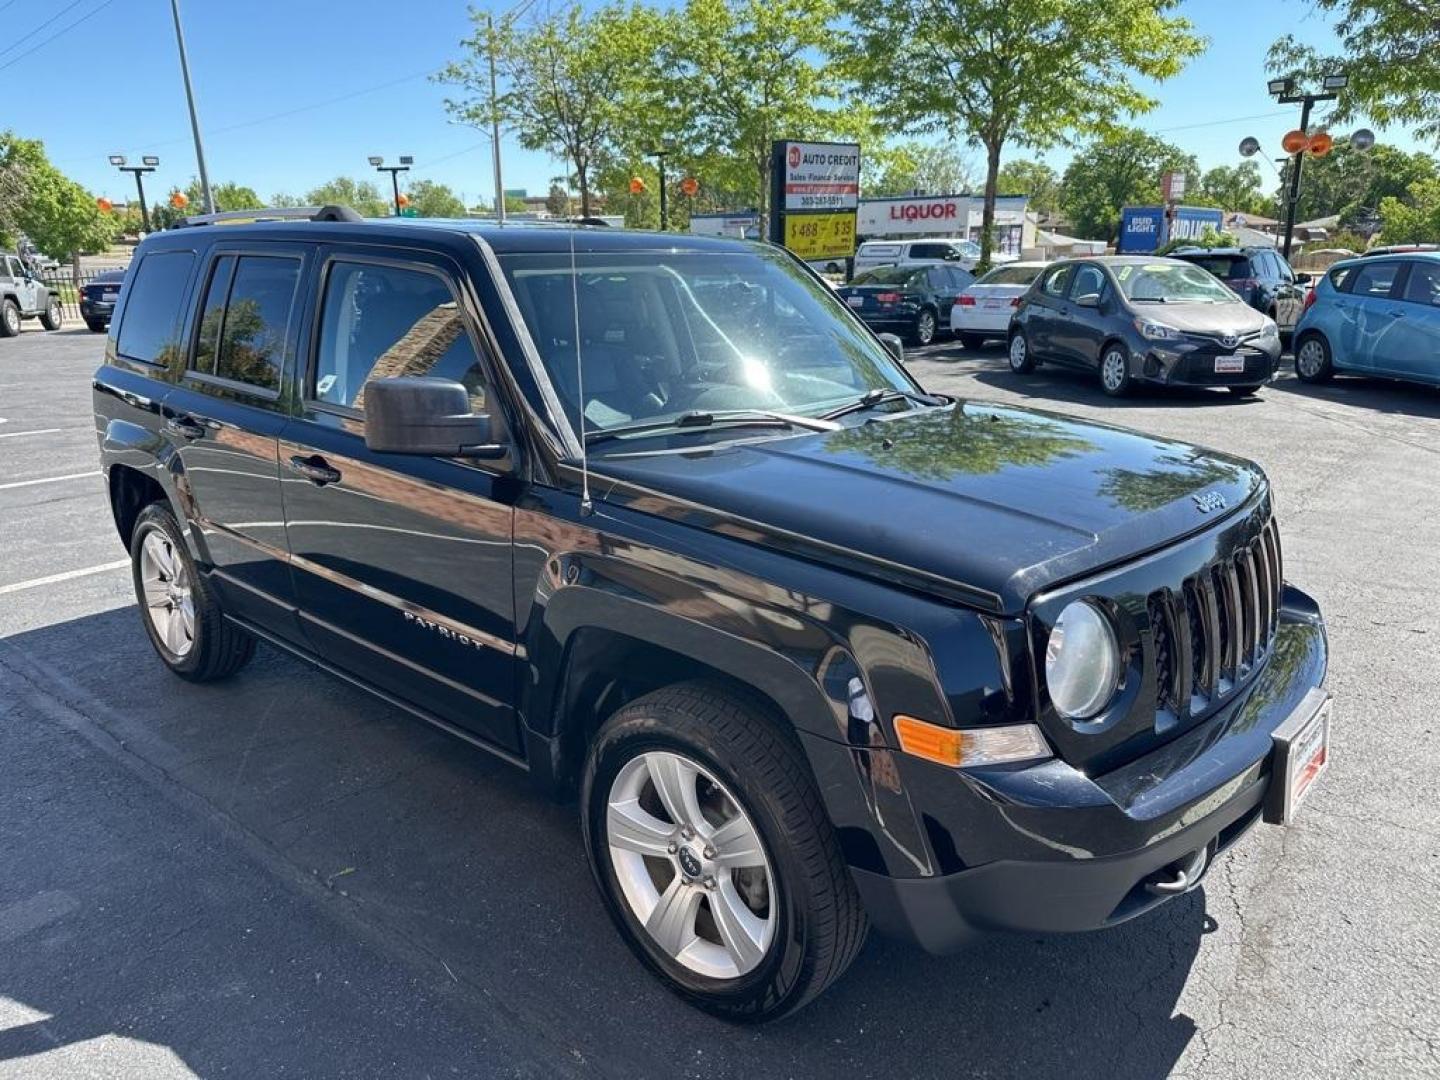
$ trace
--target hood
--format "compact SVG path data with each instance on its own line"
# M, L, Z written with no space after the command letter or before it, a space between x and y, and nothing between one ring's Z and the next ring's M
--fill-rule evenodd
M1226 303L1164 303L1130 302L1128 306L1138 317L1165 324L1187 333L1208 334L1236 333L1245 334L1256 332L1263 328L1267 317L1241 300Z
M829 432L651 453L611 453L590 459L592 472L646 489L596 487L607 501L631 501L649 511L847 567L867 567L890 579L910 575L921 588L948 582L951 591L993 610L1018 613L1034 593L1147 552L1217 522L1247 502L1267 483L1259 467L1241 459L1104 425L1018 408L963 402Z

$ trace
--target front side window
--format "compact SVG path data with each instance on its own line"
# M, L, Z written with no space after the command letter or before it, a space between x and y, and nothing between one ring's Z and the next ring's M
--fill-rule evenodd
M147 254L136 269L128 290L117 341L117 352L128 358L156 364L170 364L175 357L184 355L179 342L184 294L196 259L194 253L186 251L162 251Z
M1114 268L1115 276L1125 297L1133 302L1226 303L1236 301L1237 297L1202 267L1179 261L1147 263L1125 263Z
M1397 278L1404 264L1399 260L1393 261L1369 263L1359 266L1353 276L1347 291L1357 296L1376 298L1387 298L1390 294Z
M376 379L401 376L431 376L463 383L469 392L473 411L484 412L485 400L482 369L456 299L446 279L427 271L387 265L337 261L331 265L326 283L313 388L314 399L327 404L364 410L365 387Z
M243 255L236 260L215 353L214 375L271 391L278 391L302 262L297 258Z
M810 277L783 255L758 250L726 252L587 252L576 256L573 274L569 253L505 255L500 261L529 334L575 429L598 432L639 422L660 422L689 413L760 410L817 416L873 389L914 390L913 384L888 352L851 316L829 288Z
M1103 292L1105 284L1105 278L1103 273L1096 265L1081 266L1076 272L1074 284L1071 290L1071 295L1076 298L1087 295L1098 295Z

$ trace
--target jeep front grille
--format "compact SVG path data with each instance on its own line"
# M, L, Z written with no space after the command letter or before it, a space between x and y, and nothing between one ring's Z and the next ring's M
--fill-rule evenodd
M1272 518L1255 539L1229 556L1184 579L1179 588L1158 590L1148 598L1154 659L1157 731L1163 731L1224 701L1268 656L1278 625L1283 568L1278 528Z

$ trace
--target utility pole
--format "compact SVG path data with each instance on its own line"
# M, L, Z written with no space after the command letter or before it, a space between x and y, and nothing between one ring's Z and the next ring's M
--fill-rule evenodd
M155 156L143 156L141 166L128 166L126 156L117 154L109 156L109 162L123 172L129 172L134 174L142 218L142 227L147 234L151 231L148 213L148 209L143 188L143 174L153 172L159 164L159 158Z
M413 163L413 155L403 155L398 158L400 164L393 166L385 166L383 156L371 156L366 160L380 172L388 172L391 176L395 212L395 216L401 216L402 210L398 185L398 172L408 171Z
M1296 93L1293 78L1272 79L1268 84L1268 91L1282 104L1301 104L1302 108L1299 131L1307 137L1312 108L1316 103L1335 100L1348 83L1348 77L1344 75L1330 75L1323 78L1321 93ZM1288 262L1290 258L1304 159L1309 145L1307 140L1292 156L1289 169L1283 242L1283 254Z
M215 214L215 204L209 181L189 67L187 53L178 5L178 0L171 0L172 11L177 41L179 57L187 99L201 187L207 214Z
M487 13L488 60L490 91L490 110L492 126L492 157L494 176L495 202L497 221L504 224L506 218L506 212L502 176L500 140L500 124L497 85L496 60L496 42L493 16Z

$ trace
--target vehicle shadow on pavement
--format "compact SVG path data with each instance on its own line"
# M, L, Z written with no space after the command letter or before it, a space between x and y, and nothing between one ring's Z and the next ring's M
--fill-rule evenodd
M1209 922L1201 890L1110 932L1074 937L995 937L944 959L873 937L846 978L795 1018L758 1030L729 1025L692 1009L660 987L625 948L605 917L585 861L574 809L537 795L521 772L269 647L229 682L196 687L169 675L150 651L132 606L0 639L0 848L8 848L0 902L0 1063L112 1032L168 1049L198 1075L418 1075L454 1064L468 1075L801 1076L1162 1077L1197 1034L1193 1020L1173 1013ZM6 1022L6 999L49 1017L42 1023ZM11 742L44 736L52 741L4 764ZM216 879L212 865L229 861L250 892Z
M1330 383L1306 384L1293 377L1277 379L1268 389L1332 404L1383 413L1400 414L1423 419L1440 419L1440 388L1420 384L1339 374Z
M1043 365L1029 375L1017 375L1005 367L977 372L974 377L977 382L1030 398L1051 402L1120 409L1137 408L1244 408L1257 404L1257 397L1240 397L1218 388L1189 388L1137 385L1125 397L1111 398L1101 390L1095 377L1078 369Z

